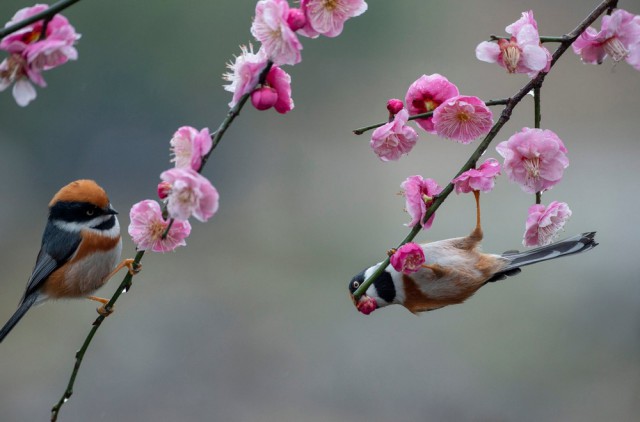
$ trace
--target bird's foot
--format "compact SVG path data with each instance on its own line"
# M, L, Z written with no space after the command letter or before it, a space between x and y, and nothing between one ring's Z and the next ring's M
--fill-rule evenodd
M100 315L104 317L108 317L110 315L114 312L114 308L112 307L107 308L106 306L109 302L109 300L107 299L95 296L88 296L87 299L88 299L102 303L102 306L98 307L96 310Z

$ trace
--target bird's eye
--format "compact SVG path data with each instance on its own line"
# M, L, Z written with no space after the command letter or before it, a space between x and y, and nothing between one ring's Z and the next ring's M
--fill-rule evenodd
M92 208L91 210L87 210L86 213L87 216L92 216L94 214L94 210Z
M360 285L361 284L357 281L353 281L352 285L354 289L358 289L358 288Z

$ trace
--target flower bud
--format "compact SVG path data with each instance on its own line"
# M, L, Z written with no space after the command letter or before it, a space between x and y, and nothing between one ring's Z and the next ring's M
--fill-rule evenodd
M163 181L158 184L157 188L157 192L158 196L161 200L163 200L167 198L171 191L172 187L170 183L165 181Z
M301 28L305 26L306 22L306 18L304 12L298 8L290 8L288 14L287 19L287 23L292 31L296 31Z
M389 99L387 103L387 110L389 111L390 115L391 116L395 116L403 107L403 103L401 100L397 99Z
M263 87L259 88L252 92L251 97L251 101L254 107L259 110L266 110L274 106L277 101L278 97L277 93L275 89L271 87Z

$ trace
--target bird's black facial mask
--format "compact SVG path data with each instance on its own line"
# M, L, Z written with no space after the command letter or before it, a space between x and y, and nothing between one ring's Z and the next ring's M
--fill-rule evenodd
M382 273L373 283L376 289L378 296L383 300L388 303L392 303L396 296L396 290L390 273L384 270Z
M351 282L349 284L349 290L351 294L355 294L354 293L357 289L364 281L364 275L365 269L358 274L352 278Z

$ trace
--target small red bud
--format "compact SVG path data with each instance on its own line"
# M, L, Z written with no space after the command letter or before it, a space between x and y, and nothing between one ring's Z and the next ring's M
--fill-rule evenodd
M306 22L306 18L304 13L298 8L290 8L287 18L287 23L292 31L296 31L301 28L305 26Z
M256 109L261 110L266 110L274 106L277 101L278 97L276 90L273 87L266 87L259 88L253 91L251 95L251 102Z
M390 115L391 116L395 116L399 111L403 109L404 106L402 101L398 99L389 99L387 103L387 110L389 111Z
M157 187L157 191L158 197L162 200L166 199L170 192L171 192L172 186L169 182L163 181L159 183Z

